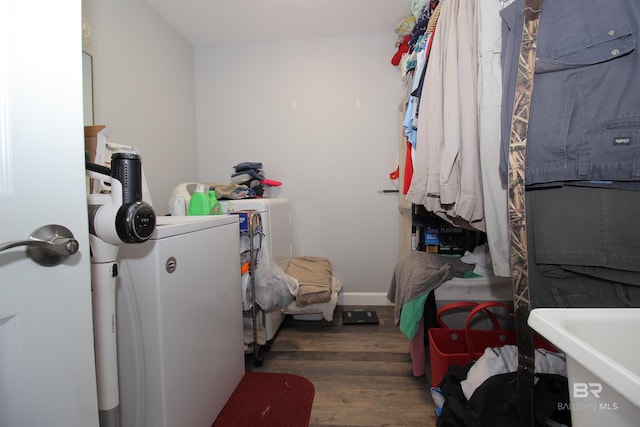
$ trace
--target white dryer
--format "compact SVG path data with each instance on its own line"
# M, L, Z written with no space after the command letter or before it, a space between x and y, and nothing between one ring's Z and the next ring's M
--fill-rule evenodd
M143 244L127 245L121 249L120 272L117 283L117 305L118 345L121 415L122 427L210 427L244 375L245 370L244 359L240 266L237 215L190 217L158 217L158 225L152 238Z

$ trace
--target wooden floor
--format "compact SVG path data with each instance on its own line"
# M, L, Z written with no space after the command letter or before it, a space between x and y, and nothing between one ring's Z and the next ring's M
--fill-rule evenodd
M264 352L262 366L255 366L252 355L246 355L246 371L280 372L300 375L309 379L315 385L315 396L309 426L341 426L360 427L405 426L435 426L436 419L426 376L414 378L409 353L409 341L393 323L393 306L362 307L338 306L335 311L333 321L300 321L288 316L274 340L269 351ZM360 308L375 309L380 321L379 325L342 325L342 309Z

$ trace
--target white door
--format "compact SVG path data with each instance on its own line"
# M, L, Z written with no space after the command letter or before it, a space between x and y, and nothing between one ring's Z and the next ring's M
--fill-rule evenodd
M0 246L8 242L26 239L35 229L48 224L59 224L69 228L79 243L79 251L57 266L43 267L27 257L24 248L18 247L0 252L0 427L72 426L77 427L98 426L98 416L93 341L87 209L85 192L81 44L81 1L19 0L0 0Z

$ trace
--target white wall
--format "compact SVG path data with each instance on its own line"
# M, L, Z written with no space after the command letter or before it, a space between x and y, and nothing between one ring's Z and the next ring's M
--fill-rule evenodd
M83 14L91 28L90 45L85 49L93 56L95 125L106 125L112 129L111 141L137 147L140 151L154 206L158 214L166 214L170 192L178 183L197 179L194 85L194 48L180 34L171 27L143 0L82 0Z
M397 35L391 33L363 36L299 40L196 49L195 56L199 179L203 181L228 182L235 164L245 161L263 162L267 178L284 182L276 194L291 201L294 226L294 254L323 256L331 260L335 275L344 281L345 291L386 293L398 255L398 195L380 195L377 190L393 187L388 174L395 168L398 137L398 105L402 95L399 72L390 63Z

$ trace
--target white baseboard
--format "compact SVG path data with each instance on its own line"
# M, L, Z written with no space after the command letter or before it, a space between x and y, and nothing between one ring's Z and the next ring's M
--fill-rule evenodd
M394 305L387 298L387 293L383 292L342 292L339 294L338 305L369 306L377 306Z

